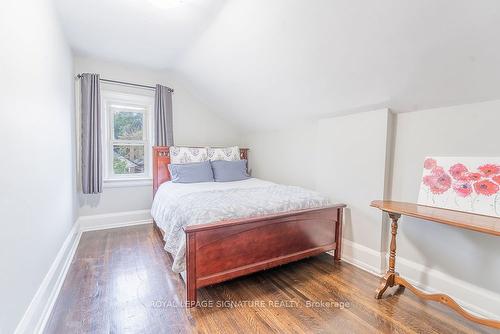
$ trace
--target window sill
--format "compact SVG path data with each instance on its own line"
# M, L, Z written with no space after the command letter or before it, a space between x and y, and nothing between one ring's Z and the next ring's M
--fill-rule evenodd
M136 179L108 179L103 181L103 187L106 188L114 188L131 187L135 187L152 186L152 179L150 178L138 178Z

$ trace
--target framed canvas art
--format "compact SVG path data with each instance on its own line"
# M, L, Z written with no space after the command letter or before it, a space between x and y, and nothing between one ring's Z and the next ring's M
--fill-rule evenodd
M423 174L419 193L418 204L479 214L500 217L500 158L458 157L427 157L424 162Z

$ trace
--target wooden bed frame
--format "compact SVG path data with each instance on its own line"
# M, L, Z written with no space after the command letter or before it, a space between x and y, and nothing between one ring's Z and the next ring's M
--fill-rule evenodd
M341 253L343 204L322 208L296 211L244 219L238 219L200 225L188 226L184 229L186 236L186 271L187 307L196 306L197 294L197 289L203 287L312 256L334 250L334 261L340 261ZM169 147L153 147L153 192L155 193L160 185L171 178L167 167L170 162ZM240 156L243 160L248 158L248 149L240 149ZM156 229L164 236L164 232L155 224Z

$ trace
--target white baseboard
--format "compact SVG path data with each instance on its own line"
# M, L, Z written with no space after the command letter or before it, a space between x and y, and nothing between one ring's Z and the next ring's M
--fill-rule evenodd
M383 253L379 252L367 247L343 238L342 243L342 260L378 276L382 275L384 270L385 266L382 261L385 257Z
M15 331L16 334L33 333L42 333L48 320L67 273L78 245L81 234L77 223L75 223L62 245L46 275L17 327Z
M152 221L149 210L140 210L136 211L122 212L107 214L87 216L83 216L78 219L69 233L51 266L16 329L14 334L35 333L42 333L47 323L77 248L82 232L96 230L151 223Z
M447 294L454 299L465 309L477 315L482 316L487 318L500 319L500 294L463 281L437 270L398 256L396 262L396 271L400 273L405 279L423 291L429 293L443 293ZM387 261L387 256L385 252L379 252L367 247L348 240L344 239L343 244L342 259L346 262L350 263L364 270L379 276L384 272ZM425 276L425 285L422 281Z
M396 271L399 273L412 284L427 293L442 293L447 294L455 300L463 308L477 315L492 319L500 319L500 294L461 280L437 270L398 256L396 262ZM426 282L423 284L424 277Z
M95 215L83 216L79 217L78 221L80 228L80 232L113 228L143 224L152 223L152 219L150 214L150 210L137 210L135 211L129 211Z

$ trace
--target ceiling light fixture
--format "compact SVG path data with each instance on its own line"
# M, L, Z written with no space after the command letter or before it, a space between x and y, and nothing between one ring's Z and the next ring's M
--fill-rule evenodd
M178 7L187 2L187 0L148 0L151 4L158 8L165 9L169 9Z

